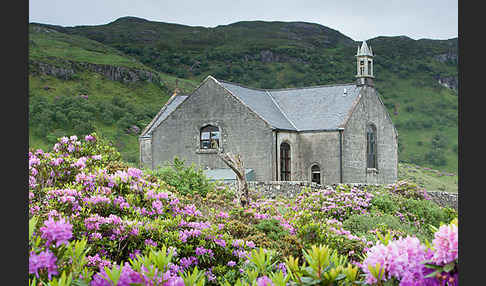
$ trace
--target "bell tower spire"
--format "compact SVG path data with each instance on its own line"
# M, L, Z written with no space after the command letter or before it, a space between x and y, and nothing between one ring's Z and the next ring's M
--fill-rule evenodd
M357 72L356 76L357 80L357 85L360 86L366 85L369 86L374 86L373 81L374 76L373 71L373 54L371 48L367 45L366 41L363 41L362 45L358 48L356 56L357 60Z

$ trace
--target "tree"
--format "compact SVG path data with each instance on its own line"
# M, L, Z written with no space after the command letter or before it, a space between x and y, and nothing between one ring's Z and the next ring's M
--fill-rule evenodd
M237 184L236 197L241 206L245 207L244 206L249 203L249 199L248 184L247 184L245 171L241 157L239 154L234 155L231 153L223 153L221 150L218 155L228 167L229 167L235 172L237 180Z

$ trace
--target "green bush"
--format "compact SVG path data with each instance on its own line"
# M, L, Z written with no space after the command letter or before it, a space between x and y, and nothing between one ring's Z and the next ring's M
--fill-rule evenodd
M343 222L343 228L359 236L364 236L368 241L372 241L376 240L375 233L378 231L382 232L385 231L390 230L395 237L401 236L414 235L421 239L430 239L434 237L428 235L427 231L419 229L410 223L405 221L403 222L396 216L389 214L383 214L375 212L371 215L363 216L365 215L353 215Z
M278 220L274 219L268 219L270 220L264 219L266 220L261 220L259 223L255 225L255 228L263 232L271 239L277 241L279 240L289 232L285 231L283 227L280 224Z
M213 188L214 184L206 177L201 169L196 168L195 163L188 167L184 166L184 161L175 156L172 164L168 163L164 167L160 167L151 172L152 174L164 181L169 185L174 187L177 192L184 195L191 194L198 194L204 197Z
M375 195L371 201L373 208L377 209L382 212L388 214L394 214L399 210L398 199L397 197L390 194L384 194L382 195L376 196Z
M424 223L434 225L435 227L439 227L440 223L447 223L451 221L455 216L453 212L446 208L442 208L432 201L426 200L406 199L402 205L403 212L409 213L417 218L424 221Z

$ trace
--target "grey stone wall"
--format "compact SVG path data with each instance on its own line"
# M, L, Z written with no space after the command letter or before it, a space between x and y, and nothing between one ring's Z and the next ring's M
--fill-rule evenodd
M145 138L139 137L139 145L140 167L145 168L152 168L152 147L151 145L152 139L151 137L147 137Z
M301 192L304 187L308 187L314 190L318 190L324 187L317 184L306 181L248 181L248 186L250 190L253 190L261 194L267 198L271 198L282 197L292 198L296 196ZM236 181L229 182L224 182L225 185L231 188L236 188Z
M445 206L453 208L457 211L458 209L458 193L453 193L437 191L427 191L428 195L430 196L431 200L435 202L441 206Z
M321 184L328 184L339 183L340 178L339 161L339 134L337 131L331 132L300 132L278 131L277 148L278 155L277 160L277 165L279 169L278 179L280 179L280 147L281 143L285 142L289 144L291 148L291 181L311 181L311 175L310 170L312 165L316 164L319 165L321 173Z
M194 163L203 169L228 168L214 151L200 150L200 128L208 124L220 127L220 146L224 152L240 153L246 168L255 170L255 180L270 180L274 175L274 156L275 152L274 141L274 134L270 126L236 98L230 94L213 79L209 78L182 103L153 131L152 138L152 168L161 165L167 161L172 161L175 155L189 164Z
M346 124L343 134L343 183L350 183L387 184L394 183L397 179L398 165L398 153L397 139L394 127L386 109L373 88L366 87L362 92L361 98L358 102L353 113ZM366 128L369 123L375 124L377 131L377 170L367 169L366 164Z

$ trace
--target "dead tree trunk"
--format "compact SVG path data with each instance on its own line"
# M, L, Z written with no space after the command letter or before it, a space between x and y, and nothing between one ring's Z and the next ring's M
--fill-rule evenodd
M241 157L239 154L234 155L230 153L224 153L220 152L218 154L225 164L231 168L235 172L237 180L237 184L236 197L241 206L245 206L249 201L249 195L248 188L245 171Z

